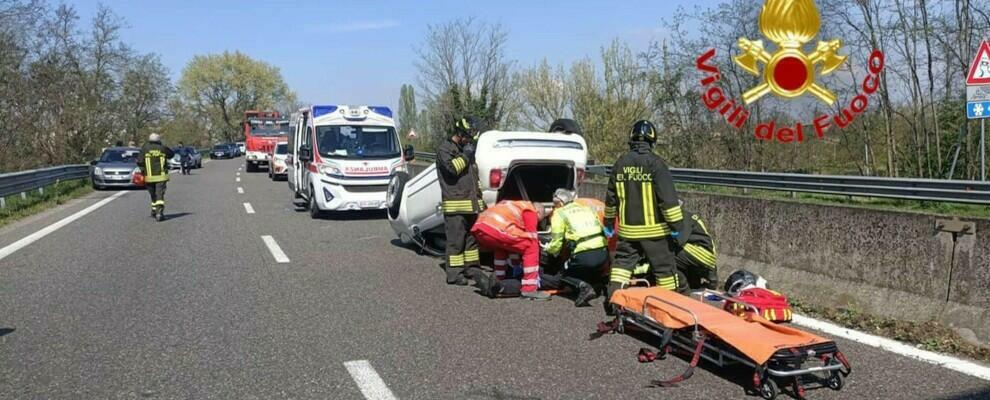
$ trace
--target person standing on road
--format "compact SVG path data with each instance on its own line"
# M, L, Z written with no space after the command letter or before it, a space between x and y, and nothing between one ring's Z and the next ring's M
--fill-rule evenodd
M608 291L610 296L632 277L633 272L641 258L646 258L657 277L658 286L674 291L680 288L676 271L675 249L682 246L688 235L681 236L677 233L684 231L686 225L670 172L664 161L652 151L657 138L656 128L650 121L642 120L635 123L632 129L629 142L630 150L616 161L612 169L607 189L605 217L605 235L612 237L615 218L619 217L618 234L619 238L616 250L615 262L612 266Z
M576 201L574 192L566 189L559 189L553 194L554 208L551 218L551 239L545 249L548 255L558 257L566 247L568 260L557 279L576 290L575 305L581 307L588 305L589 301L597 296L597 288L604 286L603 272L609 260L608 245L601 219L595 210Z
M167 181L169 180L167 160L171 159L174 155L173 151L168 147L162 144L160 135L156 133L149 134L148 142L141 149L136 160L139 167L145 178L145 184L149 192L151 199L152 216L159 221L164 220L165 194Z
M482 274L474 277L483 294L493 297L497 294L518 293L521 297L536 300L549 300L550 294L538 290L540 285L540 244L537 232L539 221L546 217L546 212L542 205L526 201L513 201L507 200L500 202L481 213L471 230L471 232L481 246L494 251L494 281ZM510 254L522 254L522 280L512 280L513 286L509 288L504 285L494 285L508 276L508 259ZM511 282L506 280L506 285ZM519 285L517 290L514 285Z
M177 147L180 157L180 167L182 175L188 175L191 173L192 161L191 155L188 150L185 146L184 143L180 141Z
M468 285L468 278L480 273L480 256L476 242L470 231L478 215L485 207L482 197L475 158L474 138L481 133L480 121L468 115L455 123L455 132L448 141L441 144L437 151L437 171L441 188L442 200L441 207L445 220L446 242L446 280L447 284Z

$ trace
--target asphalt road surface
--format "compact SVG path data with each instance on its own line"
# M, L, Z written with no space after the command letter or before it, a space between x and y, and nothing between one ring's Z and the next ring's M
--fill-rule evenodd
M611 335L592 342L586 339L604 316L598 299L591 308L576 309L566 298L541 303L517 299L488 300L469 287L446 286L437 260L398 245L382 214L360 214L313 220L292 205L285 182L269 182L265 173L239 172L242 160L213 161L190 176L174 176L167 190L167 222L156 223L150 218L147 192L133 190L0 261L0 399L136 399L353 399L394 397L405 399L585 399L651 398L704 399L758 398L746 394L751 372L739 369L723 370L703 365L691 379L674 388L649 388L649 381L679 374L686 362L676 358L649 364L638 364L635 355L644 344L629 336ZM854 367L843 391L810 390L809 399L990 399L990 382L837 338ZM0 249L113 193L98 193L0 230ZM289 262L278 262L261 237L267 236L277 244Z

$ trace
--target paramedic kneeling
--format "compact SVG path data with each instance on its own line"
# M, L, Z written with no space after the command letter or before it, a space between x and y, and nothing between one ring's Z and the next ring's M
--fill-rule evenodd
M565 189L558 189L554 194L554 211L551 217L551 240L545 248L548 255L557 257L566 246L568 259L560 276L560 281L576 290L575 305L579 307L587 306L589 301L598 296L595 288L603 286L603 271L608 261L607 240L604 235L601 219L595 210L575 201L575 192Z
M546 300L550 297L548 293L539 291L540 247L537 232L539 222L547 215L544 206L527 201L501 201L480 214L471 231L480 246L494 251L494 268L497 281L506 275L509 253L522 254L523 273L520 291L523 298ZM491 287L490 279L481 278L477 280L483 291Z

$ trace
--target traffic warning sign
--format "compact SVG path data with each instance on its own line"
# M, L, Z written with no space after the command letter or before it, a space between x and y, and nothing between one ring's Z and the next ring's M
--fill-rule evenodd
M981 45L971 65L966 84L969 86L982 85L990 85L990 42L984 40Z

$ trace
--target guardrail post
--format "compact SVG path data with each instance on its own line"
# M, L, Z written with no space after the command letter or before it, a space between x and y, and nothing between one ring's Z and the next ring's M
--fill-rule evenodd
M0 209L1 209L5 208L6 204L5 203L5 199L4 197L0 197Z
M44 194L44 187L39 187L38 190L39 194L42 195Z
M21 192L21 196L22 200L26 200L27 198L27 193L25 192Z

